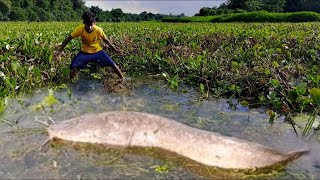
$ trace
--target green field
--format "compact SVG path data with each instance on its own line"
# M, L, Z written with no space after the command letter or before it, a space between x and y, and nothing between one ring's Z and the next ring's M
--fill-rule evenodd
M319 23L197 23L179 24L152 22L143 22L139 23L97 23L104 29L106 34L116 46L127 53L123 56L117 56L112 52L108 52L126 75L132 77L141 77L153 75L160 75L167 80L169 85L174 89L182 83L198 88L203 98L214 97L227 97L238 98L241 103L252 107L261 105L270 107L274 110L286 112L283 108L285 103L289 106L290 112L311 111L320 104L318 100L319 92L320 73L319 64L320 52ZM15 22L0 22L0 74L1 78L0 89L0 97L4 99L9 96L13 96L23 93L30 93L38 88L57 86L68 81L69 70L68 68L72 58L78 51L80 46L80 40L72 40L65 49L65 53L60 60L54 60L52 54L78 23L65 23L61 22L39 23Z

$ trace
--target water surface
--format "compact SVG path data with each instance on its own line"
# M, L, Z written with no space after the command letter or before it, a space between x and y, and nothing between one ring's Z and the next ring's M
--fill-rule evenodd
M280 117L273 126L269 124L266 109L249 109L233 102L237 107L232 109L226 99L210 100L203 100L199 94L191 88L185 87L180 87L176 90L171 90L162 80L147 80L137 83L135 79L131 83L135 85L130 95L122 95L104 92L103 84L98 80L84 78L68 85L69 89L64 88L55 91L54 95L59 102L50 107L45 107L36 110L36 106L48 95L48 90L40 90L31 95L8 100L8 107L1 119L3 120L0 124L0 179L60 179L64 178L81 179L188 179L198 179L211 178L216 179L227 178L250 178L283 179L293 178L298 179L320 179L320 147L319 143L320 137L319 133L312 136L307 140L296 136L290 124L284 123ZM52 120L57 122L89 113L96 113L115 110L149 112L182 122L194 127L259 143L283 152L298 150L306 146L312 148L309 153L290 163L283 170L259 174L252 176L241 173L220 173L213 171L204 172L202 166L202 171L195 171L197 164L187 164L180 156L179 159L162 156L156 151L146 149L140 152L115 148L104 147L97 145L93 146L75 143L55 141L40 152L39 148L48 136L44 125L36 121L50 122ZM3 121L7 121L15 125L10 125Z

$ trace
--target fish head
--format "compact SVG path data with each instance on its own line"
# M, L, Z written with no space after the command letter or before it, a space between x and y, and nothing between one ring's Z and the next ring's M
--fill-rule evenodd
M96 134L98 134L102 132L97 132L101 129L96 127L95 128L95 123L93 123L84 118L74 118L76 119L72 119L60 122L49 126L47 130L50 137L51 138L56 138L64 140L79 142L95 142L97 141Z

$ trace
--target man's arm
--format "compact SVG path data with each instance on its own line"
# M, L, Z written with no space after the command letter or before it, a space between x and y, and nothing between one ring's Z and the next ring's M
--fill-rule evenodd
M62 43L60 46L60 48L54 53L55 55L55 57L59 57L61 54L66 45L70 42L73 38L70 34Z
M121 55L122 51L120 51L117 49L115 47L108 38L104 37L105 38L102 38L104 42L112 48L112 51L113 49L116 53L120 53Z

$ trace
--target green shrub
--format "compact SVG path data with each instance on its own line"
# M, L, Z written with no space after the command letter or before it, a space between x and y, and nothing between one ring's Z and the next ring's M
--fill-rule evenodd
M314 12L306 12L282 13L278 13L263 11L256 11L254 12L233 13L211 16L196 16L192 17L176 18L166 18L161 20L164 22L311 22L318 21L320 20L320 16L318 13Z
M288 15L287 20L289 22L308 22L319 21L320 19L320 15L318 13L314 12L309 12L303 11L305 12L300 12L292 13Z

